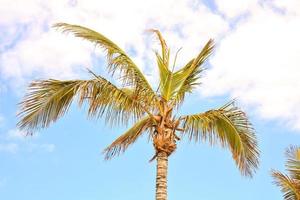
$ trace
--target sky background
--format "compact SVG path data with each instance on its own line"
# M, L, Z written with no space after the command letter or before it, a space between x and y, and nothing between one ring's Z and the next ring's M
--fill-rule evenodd
M158 48L158 42L144 30L153 28L160 29L171 49L172 59L177 49L183 47L178 58L177 67L181 66L197 54L209 38L215 38L216 49L206 66L201 85L186 101L180 113L200 112L221 106L233 98L237 98L239 104L247 113L256 130L261 154L259 170L252 179L241 177L228 150L217 147L212 148L202 143L198 144L184 140L180 142L176 151L170 158L169 164L168 191L170 200L189 199L199 199L210 200L221 199L242 200L282 199L280 191L272 182L270 175L270 169L284 170L284 151L290 144L299 145L300 137L300 38L300 0L246 0L242 1L202 0L155 0L147 1L129 0L125 1L61 0L44 1L40 0L0 0L0 199L13 200L25 199L36 200L70 199L75 200L113 200L154 199L155 185L155 162L148 162L155 152L145 136L122 155L108 162L103 159L102 150L128 127L109 127L100 120L87 121L86 110L77 108L76 104L72 105L69 113L47 129L40 131L31 137L24 137L24 133L16 128L18 105L26 91L26 87L32 80L54 78L60 79L89 78L86 67L90 68L100 74L105 74L105 63L103 53L92 44L74 37L64 35L52 29L51 24L58 22L64 22L83 25L96 30L111 38L131 56L153 85L157 85L157 70L154 58L154 50Z

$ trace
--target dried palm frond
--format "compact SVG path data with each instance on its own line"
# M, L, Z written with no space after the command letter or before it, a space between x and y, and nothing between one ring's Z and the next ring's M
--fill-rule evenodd
M174 92L172 99L174 102L174 104L180 104L184 99L185 94L188 93L192 92L195 86L200 84L199 81L200 75L203 70L202 66L211 54L214 48L214 43L212 39L210 39L202 49L200 53L194 58L187 63L183 68L179 70L174 73L174 77L173 79L174 85L178 85L177 86L176 90L172 91Z
M129 118L132 117L137 120L143 116L147 111L146 109L137 98L134 98L134 94L130 94L124 89L120 89L105 79L99 76L97 79L85 80L77 80L63 81L51 79L47 80L39 80L31 83L29 87L29 91L24 98L24 99L20 104L20 111L18 115L21 119L18 125L21 129L25 129L29 131L32 131L36 129L48 127L51 122L55 122L58 118L65 114L70 106L76 95L78 95L79 104L81 105L85 102L88 102L89 106L88 112L91 117L102 117L105 113L106 117L106 120L115 123L124 122L122 123L127 123Z
M283 194L285 200L300 200L300 148L295 146L290 146L286 151L286 158L287 156L286 167L289 174L290 175L286 175L280 172L273 170L271 171L272 176L275 180L275 184L280 187Z
M300 200L300 183L298 179L298 181L290 178L290 177L277 171L272 171L272 175L275 180L275 184L280 187L283 194L284 200Z
M136 91L144 96L145 105L152 105L152 102L157 98L153 90L143 74L137 66L125 52L113 42L103 35L86 27L64 23L58 23L53 26L67 33L70 32L74 34L75 36L92 42L104 49L107 55L108 69L111 75L114 75L116 71L120 74L119 78L120 78L124 86L128 86L134 88Z
M128 147L129 145L134 143L142 134L153 126L153 121L149 118L151 117L147 116L134 124L134 125L123 134L119 137L110 145L104 150L105 158L106 159L110 159L115 156L120 154L120 153L125 151Z
M219 109L207 111L208 112L191 115L180 117L183 119L184 123L185 134L187 134L190 140L200 141L199 140L209 141L212 146L219 143L224 147L229 147L232 153L233 158L235 161L242 174L246 176L252 176L253 172L257 169L259 160L258 162L259 153L257 145L256 137L253 128L245 114L245 113L235 106L233 100Z

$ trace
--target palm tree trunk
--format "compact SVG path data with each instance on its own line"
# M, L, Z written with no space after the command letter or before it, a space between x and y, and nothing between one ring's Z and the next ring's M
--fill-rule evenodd
M168 157L166 152L162 152L162 151L157 153L157 165L156 184L156 200L167 200L167 177L168 161Z

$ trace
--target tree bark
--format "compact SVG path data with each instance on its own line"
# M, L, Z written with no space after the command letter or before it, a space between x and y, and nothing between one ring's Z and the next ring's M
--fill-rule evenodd
M160 151L162 152L158 152L157 157L157 165L156 184L156 200L167 200L167 178L168 160L168 156L166 152Z

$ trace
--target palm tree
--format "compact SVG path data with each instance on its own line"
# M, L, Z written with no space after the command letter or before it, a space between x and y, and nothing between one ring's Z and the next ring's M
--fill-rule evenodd
M291 146L286 150L286 154L287 160L285 165L288 172L288 175L282 173L278 171L272 170L272 175L275 180L275 184L280 187L283 194L284 199L287 200L300 200L300 147Z
M88 116L97 118L104 117L106 121L112 125L134 123L134 125L104 149L105 158L109 159L123 152L141 136L147 133L154 146L155 154L151 160L157 160L156 188L156 200L167 200L167 180L168 158L175 150L180 138L186 136L191 140L200 141L207 141L212 145L219 144L224 147L228 147L237 166L243 175L251 177L257 168L259 154L255 132L245 113L235 106L235 102L231 101L222 107L201 113L176 117L176 113L184 100L187 93L191 93L198 84L203 67L202 66L212 52L214 45L213 40L209 40L198 54L179 70L174 71L175 59L174 63L170 68L170 50L161 34L158 30L148 30L156 35L161 46L161 53L155 51L160 81L157 91L153 89L137 66L123 50L105 36L85 27L63 23L58 23L53 26L63 32L72 33L77 37L87 40L104 49L107 57L107 66L108 72L119 80L119 86L89 70L92 76L91 80L71 80L65 81L52 79L35 81L30 84L28 92L20 104L19 120L18 127L31 133L38 129L47 127L67 112L72 100L77 100L80 106L84 104L88 105Z

